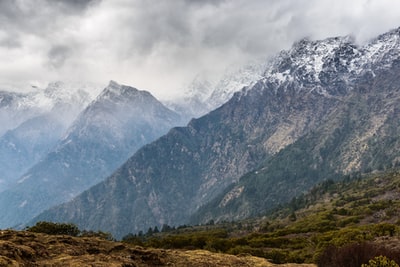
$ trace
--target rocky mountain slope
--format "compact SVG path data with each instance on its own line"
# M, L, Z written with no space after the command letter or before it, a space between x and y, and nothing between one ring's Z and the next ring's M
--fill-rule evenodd
M76 117L92 100L92 98L88 91L95 90L91 87L79 86L72 86L68 84L59 82L49 84L47 88L43 90L39 90L25 94L21 94L6 92L0 92L0 133L5 133L0 135L0 191L3 191L16 181L19 177L43 157L52 149L68 128Z
M91 186L99 182L111 173L134 153L138 148L164 134L173 126L179 122L180 116L165 107L148 92L111 82L100 95L84 110L70 128L65 136L50 153L34 166L18 180L17 184L6 191L0 193L0 209L2 213L0 220L0 227L9 227L25 222L42 211L56 204L66 201Z
M394 137L397 127L391 128L390 117L394 122L397 117L398 70L400 29L396 29L379 37L362 47L356 46L349 37L340 37L317 41L303 40L295 44L291 50L282 52L269 63L265 76L253 86L244 89L221 107L198 119L192 120L187 127L175 128L166 135L141 149L110 177L68 203L52 209L37 218L42 220L71 221L83 228L94 229L103 229L111 232L118 237L126 233L146 229L152 225L177 225L185 223L197 209L217 196L246 173L266 164L279 163L279 157L286 155L283 149L292 143L295 148L300 137L311 138L314 133L320 133L323 146L308 148L305 144L294 154L302 160L292 162L316 171L335 158L323 159L334 153L341 153L349 159L339 170L363 171L362 164L372 164L374 159L358 159L357 148L366 151L368 147L379 147L379 142ZM266 186L255 190L271 192L281 184L286 185L285 197L290 198L325 178L318 174L310 176L305 173L292 173L302 167L292 169L283 167L278 176L271 180L267 176L249 187ZM341 132L331 133L335 128L342 128L348 132L350 144L339 146L347 150L335 152L336 146L328 144L333 136L332 144L341 137ZM269 195L255 194L263 201L263 205L273 207L286 199L263 198ZM223 202L238 199L247 187L237 186ZM365 119L364 131L353 128L354 121L362 123ZM363 117L363 112L353 114L353 106L369 112ZM398 150L392 149L390 158L396 159ZM291 182L302 185L299 189L291 186ZM382 138L378 135L382 130L386 133ZM382 157L390 155L382 150ZM349 120L348 114L355 116ZM245 209L245 201L241 207Z
M240 181L200 210L194 217L194 222L198 220L205 222L211 218L215 220L238 219L263 214L277 205L287 202L294 196L298 195L312 187L316 182L330 178L337 179L344 175L360 172L362 173L399 167L400 129L399 111L398 107L400 102L400 84L398 80L400 69L400 31L398 29L381 36L364 47L344 46L341 52L336 54L340 57L333 61L336 71L328 74L322 69L318 75L305 75L306 83L318 80L327 86L314 89L325 95L330 96L332 88L339 91L340 100L333 111L327 114L325 122L300 138L291 145L282 150L272 158L266 160L260 167L244 176ZM297 46L302 50L311 51L309 43L300 42ZM346 69L344 76L337 75L339 69ZM318 61L315 57L309 56L313 65ZM292 64L298 65L298 60L293 60ZM280 76L271 71L272 76ZM331 38L328 43L336 40Z
M338 179L345 175L400 167L400 140L399 136L400 128L399 111L398 107L400 102L400 85L398 81L398 74L400 70L400 64L394 63L389 71L376 71L374 77L364 77L356 87L339 103L334 111L327 116L328 120L317 128L301 137L297 141L283 149L272 158L268 159L255 170L247 174L229 189L204 207L195 216L193 222L206 222L211 219L220 220L242 219L262 214L308 190L317 182L329 179Z

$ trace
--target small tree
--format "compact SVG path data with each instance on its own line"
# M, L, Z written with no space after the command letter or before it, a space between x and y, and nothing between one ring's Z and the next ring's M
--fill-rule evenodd
M368 264L362 264L362 267L399 267L399 265L394 261L389 259L385 256L378 256L370 260Z

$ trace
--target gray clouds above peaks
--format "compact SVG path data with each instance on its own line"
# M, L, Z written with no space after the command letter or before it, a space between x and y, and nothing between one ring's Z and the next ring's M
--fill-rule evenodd
M105 85L111 79L140 88L149 90L157 96L165 97L182 93L178 90L201 72L213 77L235 64L239 65L251 60L263 59L291 46L293 42L305 37L317 39L340 35L354 35L358 42L363 42L381 33L400 26L397 13L400 8L400 0L338 0L334 1L322 0L177 0L166 1L132 0L0 0L0 61L10 63L0 67L0 86L8 85L17 88L34 83L45 83L56 80L68 80L98 82Z

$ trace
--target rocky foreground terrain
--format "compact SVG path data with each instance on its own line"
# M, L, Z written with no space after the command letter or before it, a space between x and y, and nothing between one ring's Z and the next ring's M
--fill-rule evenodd
M75 237L63 235L51 235L22 231L4 230L0 232L0 266L112 266L131 267L158 266L174 266L211 267L215 266L244 267L248 266L250 267L277 266L264 259L245 255L235 256L199 250L190 250L186 251L180 250L147 249L140 247L118 242L107 241L97 238ZM278 265L288 267L297 266L310 267L315 265L284 264L286 265Z

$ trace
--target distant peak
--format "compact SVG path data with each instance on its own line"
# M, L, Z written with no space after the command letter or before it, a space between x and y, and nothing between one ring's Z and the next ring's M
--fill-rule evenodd
M149 92L136 89L136 88L129 86L120 84L112 80L111 80L108 85L99 96L98 99L119 99L117 98L131 99L139 97L139 94L141 97L148 96L152 96Z
M110 80L108 87L120 87L121 85L115 81L114 80Z

